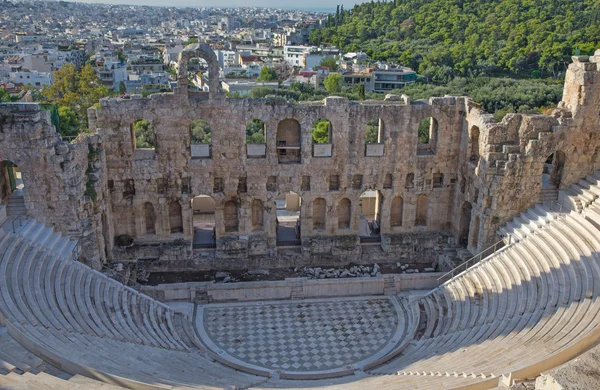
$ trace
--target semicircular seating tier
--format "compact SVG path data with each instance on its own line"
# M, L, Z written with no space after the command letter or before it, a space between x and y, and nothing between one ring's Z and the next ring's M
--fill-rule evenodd
M408 389L454 388L475 385L479 388L496 387L501 376L530 377L570 359L594 345L599 339L600 305L600 205L593 191L588 191L584 209L557 214L550 207L539 205L526 211L505 226L502 232L516 238L511 244L423 296L413 297L408 304L404 337L387 356L347 377L291 380L275 375L267 377L245 372L208 351L198 337L191 318L74 260L74 242L32 219L15 233L6 229L0 230L0 316L12 337L32 352L69 373L88 376L125 387L140 388L224 388L285 388L302 387Z

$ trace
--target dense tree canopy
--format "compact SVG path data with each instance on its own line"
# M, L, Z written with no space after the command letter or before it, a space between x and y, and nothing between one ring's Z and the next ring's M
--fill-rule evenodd
M260 80L268 82L269 81L276 81L277 79L277 75L276 71L272 68L266 66L261 69L260 76Z
M312 134L312 139L315 144L325 144L330 143L330 127L331 125L329 120L325 119L320 119L315 121L313 125Z
M263 121L259 119L253 119L247 123L246 128L246 143L251 144L265 144L265 125Z
M499 73L529 74L538 69L556 78L569 62L569 57L577 46L583 53L591 52L598 47L600 39L600 2L592 0L395 0L386 2L365 2L348 11L341 9L328 19L328 27L311 31L310 39L313 44L332 44L346 51L364 51L376 60L395 61L418 70L422 74L436 81L449 81L455 76L493 75Z
M210 144L212 140L212 132L211 127L207 121L203 120L192 120L190 131L191 141L192 144Z
M343 78L341 74L337 73L330 73L323 81L325 88L326 89L328 93L336 93L341 92L343 84Z
M73 64L67 63L60 69L54 72L54 83L50 85L44 86L41 95L43 102L57 104L60 121L65 121L69 123L70 129L68 135L72 135L72 127L74 122L73 113L75 116L75 121L78 125L80 131L85 131L87 128L87 109L92 106L98 103L99 99L110 95L110 90L103 85L93 69L89 64L85 66L78 71ZM65 130L61 124L61 131Z
M154 131L151 124L145 120L137 120L134 124L135 139L136 143L136 148L155 148L155 138Z

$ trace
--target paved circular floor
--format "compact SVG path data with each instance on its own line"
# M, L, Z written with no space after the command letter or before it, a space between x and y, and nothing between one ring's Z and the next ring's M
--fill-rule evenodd
M329 299L232 304L215 304L199 306L197 324L202 339L211 349L222 357L243 366L264 368L274 371L301 372L330 371L350 368L358 363L371 361L386 354L397 344L404 330L405 317L397 300L384 297L363 297L359 298Z

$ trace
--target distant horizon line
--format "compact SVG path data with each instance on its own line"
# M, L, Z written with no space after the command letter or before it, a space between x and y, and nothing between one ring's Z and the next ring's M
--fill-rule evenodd
M162 8L199 8L229 9L240 8L261 8L268 9L291 10L325 13L331 13L335 12L335 7L305 7L283 6L258 6L246 5L242 6L230 5L199 5L195 6L191 5L160 5L138 4L116 3L108 3L101 0L99 1L90 1L86 2L77 0L49 0L55 2L60 2L62 1L81 4L115 5L118 6L140 6ZM25 0L8 0L11 1L20 2ZM45 0L31 0L34 1L47 1Z

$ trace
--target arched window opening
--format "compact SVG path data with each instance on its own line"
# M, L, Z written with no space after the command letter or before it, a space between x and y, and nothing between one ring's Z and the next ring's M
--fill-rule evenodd
M238 214L238 207L237 203L233 200L228 200L230 201L225 202L223 210L224 224L225 228L225 232L237 232L239 223Z
M300 123L294 119L284 119L278 123L276 139L276 143L278 152L278 161L280 164L299 163L301 162L301 130Z
M193 214L193 230L194 234L193 243L193 247L197 249L204 248L214 248L216 244L216 222L215 215L216 205L215 201L211 196L203 195L199 195L192 198L191 203Z
M210 124L204 120L193 120L190 125L190 140L191 154L192 158L210 158L211 156L212 130Z
M138 119L131 124L131 129L132 143L133 149L155 149L156 145L156 142L154 130L150 122L142 119Z
M312 134L313 148L313 157L330 157L332 154L331 127L331 122L326 119L322 118L317 120L313 124Z
M432 117L423 119L419 124L418 131L418 137L417 154L422 155L428 155L435 154L437 145L438 133L438 121Z
M428 197L424 194L418 195L416 208L415 225L418 226L426 226L428 221Z
M397 196L392 199L390 214L390 226L395 227L402 226L403 218L403 199L401 196Z
M383 198L379 190L367 190L362 193L359 198L359 235L361 239L361 242L366 242L377 241L380 237L381 213Z
M248 121L246 127L246 144L265 144L265 133L266 129L265 125L263 121L259 119L253 119Z
M351 202L348 198L344 198L339 202L338 209L338 229L349 229L351 222Z
M156 222L156 218L154 208L152 204L153 203L147 202L144 205L144 210L145 230L145 234L156 234L156 227L155 229Z
M197 92L209 92L211 83L210 84L210 79L209 64L204 58L194 57L195 58L190 58L187 64L187 69L188 79L191 86L190 90Z
M384 152L384 145L383 122L380 118L376 118L368 121L366 126L365 149L365 156L383 156Z
M326 202L324 198L318 198L313 201L313 230L325 230L326 226Z
M461 208L461 216L459 230L458 241L459 245L466 246L468 245L468 241L471 221L472 211L472 206L470 202L465 201Z
M301 244L301 224L300 217L301 213L302 199L297 193L291 191L289 192L280 194L275 198L276 214L276 237L277 245L282 246L295 246Z
M469 160L472 162L476 162L478 161L480 156L479 149L479 141L480 131L478 127L474 125L471 129L469 137L470 146L469 149L470 153Z
M255 198L252 203L252 207L251 209L252 213L251 217L252 229L255 230L262 230L264 226L264 211L263 202Z
M170 232L173 233L183 233L183 224L182 209L180 203L177 201L172 201L169 205L169 210Z

